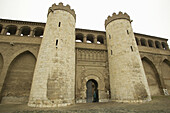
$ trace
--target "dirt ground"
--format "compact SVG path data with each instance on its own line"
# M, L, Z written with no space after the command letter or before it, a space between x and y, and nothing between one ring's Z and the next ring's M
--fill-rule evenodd
M170 113L170 96L155 96L157 97L152 97L152 101L151 102L141 103L118 103L114 102L100 103L95 103L81 104L77 104L65 107L55 108L36 108L28 107L27 105L13 104L0 104L0 113Z

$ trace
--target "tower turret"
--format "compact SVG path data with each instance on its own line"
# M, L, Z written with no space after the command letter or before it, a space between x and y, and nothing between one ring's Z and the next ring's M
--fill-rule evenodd
M31 91L28 105L30 106L39 107L47 107L64 106L72 104L75 102L75 27L76 15L74 10L69 8L71 7L68 5L65 6L61 3L57 4L59 5L54 4L49 8L48 12L48 16L45 28L44 34L40 48L36 65L34 73L33 81Z
M140 57L137 45L135 41L135 39L133 31L131 25L131 21L129 15L125 13L119 12L119 14L113 13L112 17L108 16L108 17L105 21L106 34L107 38L107 46L108 52L109 68L110 84L111 94L111 98L113 101L124 102L140 102L147 101L151 100L150 93L147 81L143 67Z

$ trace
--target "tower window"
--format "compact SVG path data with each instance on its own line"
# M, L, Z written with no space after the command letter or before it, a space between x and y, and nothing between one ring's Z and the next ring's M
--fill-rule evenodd
M58 38L56 41L56 48L58 44Z
M109 39L111 39L111 36L109 34Z
M127 34L129 34L129 31L127 29Z
M62 26L61 25L61 22L60 21L58 27Z
M112 49L111 51L111 56L112 54Z
M130 46L132 52L133 52L133 48L134 47Z

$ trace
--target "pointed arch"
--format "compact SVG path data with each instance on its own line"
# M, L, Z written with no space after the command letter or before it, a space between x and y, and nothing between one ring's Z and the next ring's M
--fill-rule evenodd
M161 65L161 71L163 78L165 86L166 90L167 88L169 95L170 93L170 73L169 75L170 71L170 61L169 61L166 59L164 59Z
M27 103L28 101L29 96L32 82L33 74L35 66L36 60L35 56L30 52L28 51L24 51L14 58L9 67L7 73L3 86L2 91L2 99L1 103L21 103Z
M0 77L1 75L1 74L4 62L2 54L0 52Z
M109 97L108 90L110 89L106 89L105 78L102 72L99 71L101 70L91 69L87 69L83 68L86 69L79 74L82 75L81 79L77 79L76 84L77 89L76 90L76 102L79 103L86 103L87 101L86 102L87 96L86 92L87 90L87 83L89 80L93 80L96 81L98 88L97 86L98 94L98 98L99 100L97 101L102 102L107 102Z
M161 95L162 93L162 87L159 75L155 66L152 62L152 61L147 58L148 57L143 57L142 60L143 65L146 76L149 86L151 94L152 95Z
M31 49L30 49L25 48L21 49L14 53L11 58L11 61L16 57L21 54L25 52L29 52L37 59L36 53Z

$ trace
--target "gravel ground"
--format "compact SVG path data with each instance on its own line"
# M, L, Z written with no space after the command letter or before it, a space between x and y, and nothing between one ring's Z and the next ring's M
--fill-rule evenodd
M170 113L170 96L155 96L157 97L153 97L151 102L141 103L129 103L131 104L125 103L117 103L113 102L101 103L95 103L81 104L77 104L65 107L55 108L38 108L28 107L27 105L13 104L0 104L0 113Z

